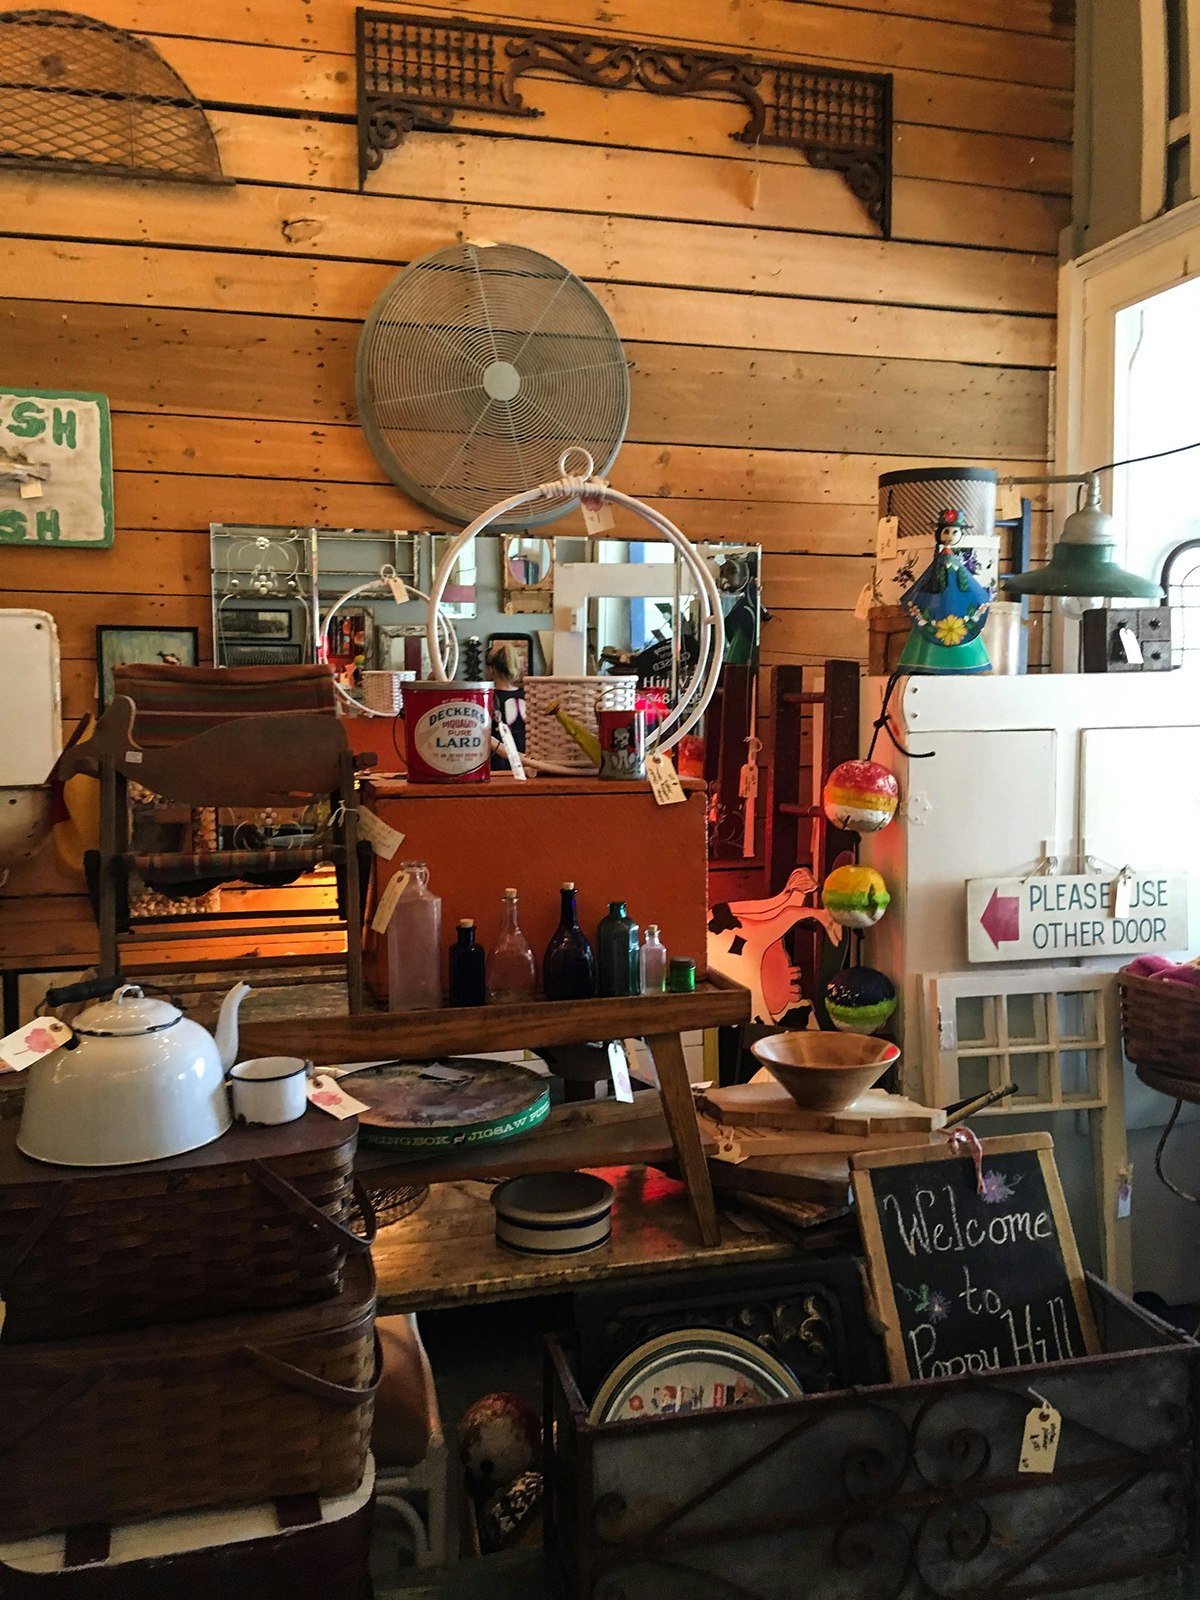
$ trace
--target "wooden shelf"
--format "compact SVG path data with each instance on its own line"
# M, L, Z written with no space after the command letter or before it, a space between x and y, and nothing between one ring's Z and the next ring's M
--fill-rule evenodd
M515 1004L409 1012L287 1018L242 1026L241 1055L296 1055L320 1065L419 1061L461 1055L639 1037L645 1039L655 1063L661 1094L661 1110L672 1153L687 1187L702 1244L713 1248L722 1238L704 1148L697 1122L680 1037L683 1032L749 1021L750 1002L747 990L714 978L698 984L694 993ZM454 1177L562 1169L664 1158L663 1142L652 1117L612 1119L603 1137L597 1131L601 1124L544 1126L520 1141L415 1163L400 1163L392 1153L381 1166L373 1153L361 1152L363 1173L402 1172L414 1181L445 1181Z
M685 1186L643 1166L597 1168L614 1186L613 1238L605 1247L576 1256L542 1259L504 1249L495 1239L491 1186L476 1182L453 1182L436 1187L420 1211L380 1232L372 1251L378 1279L379 1314L437 1309L571 1291L627 1277L786 1259L794 1249L764 1224L749 1232L722 1216L718 1241L711 1249L696 1244Z
M583 1102L554 1108L543 1123L529 1133L502 1142L439 1152L433 1156L407 1157L399 1152L359 1145L355 1169L367 1183L439 1183L448 1181L506 1177L528 1172L565 1170L639 1163L653 1165L675 1161L674 1145L657 1091L639 1091L632 1106L611 1100ZM706 1156L717 1147L714 1137L701 1135L701 1149ZM355 1078L346 1079L346 1091L353 1095Z
M355 1016L283 1018L266 1023L247 1022L241 1030L241 1051L244 1056L291 1054L325 1065L381 1060L414 1061L484 1050L497 1051L641 1037L741 1024L749 1020L749 992L711 980L698 984L694 994L669 994L557 1002L544 1001L423 1011L367 1013Z

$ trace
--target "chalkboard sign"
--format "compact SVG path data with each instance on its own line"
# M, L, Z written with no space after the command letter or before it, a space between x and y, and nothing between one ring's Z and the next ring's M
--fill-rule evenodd
M1078 1357L1098 1351L1097 1334L1048 1133L982 1140L982 1194L974 1160L958 1147L883 1150L854 1155L851 1175L876 1303L884 1324L889 1368L893 1380L948 1377Z

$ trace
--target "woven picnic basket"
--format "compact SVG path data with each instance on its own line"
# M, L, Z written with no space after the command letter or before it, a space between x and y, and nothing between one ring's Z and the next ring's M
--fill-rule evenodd
M4 1301L3 1342L64 1339L156 1323L288 1307L338 1295L347 1258L368 1253L375 1232L371 1201L353 1182L357 1120L339 1122L311 1108L302 1119L279 1128L234 1127L218 1141L184 1155L136 1166L80 1169L55 1167L26 1157L16 1147L16 1121L0 1122L0 1296ZM351 1226L356 1211L367 1219L359 1234Z
M597 766L564 729L552 710L555 705L594 735L598 735L598 708L632 711L636 705L637 679L633 674L585 677L553 676L527 676L523 683L526 705L526 753L532 766L541 771L567 775L596 776Z
M0 1427L0 1467L6 1491L0 1498L0 1538L23 1538L66 1527L163 1515L176 1510L243 1504L292 1495L349 1493L362 1483L380 1367L374 1332L374 1275L368 1255L350 1261L340 1295L315 1305L36 1345L0 1345L0 1391L5 1398Z
M1122 1030L1126 1056L1137 1066L1158 1068L1176 1079L1200 1084L1200 988L1155 977L1137 976L1123 969L1117 975L1120 998Z

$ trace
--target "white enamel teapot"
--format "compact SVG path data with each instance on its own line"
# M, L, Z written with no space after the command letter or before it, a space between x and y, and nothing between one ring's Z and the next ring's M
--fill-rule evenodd
M161 1159L205 1146L230 1128L231 1115L225 1075L237 1055L237 1010L250 987L240 981L223 998L215 1038L166 1000L145 995L137 985L123 984L104 1001L88 1006L70 1023L76 1038L30 1066L18 1141L21 1152L38 1160L66 1166L125 1165ZM73 997L69 988L47 996L54 1004Z

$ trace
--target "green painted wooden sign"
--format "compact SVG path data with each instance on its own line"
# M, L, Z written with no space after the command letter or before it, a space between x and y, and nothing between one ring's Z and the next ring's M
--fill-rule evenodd
M98 394L0 388L0 545L35 545L59 548L106 548L112 545L114 527L110 412L107 397Z

